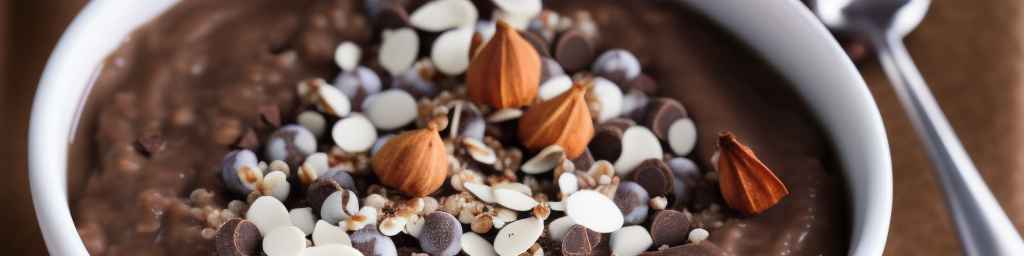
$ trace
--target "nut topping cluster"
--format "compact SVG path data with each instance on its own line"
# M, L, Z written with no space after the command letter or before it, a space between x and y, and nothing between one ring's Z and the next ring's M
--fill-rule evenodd
M225 156L220 175L225 187L236 197L232 211L209 218L219 229L204 236L215 241L219 255L390 255L407 254L454 255L543 255L547 252L575 255L668 255L678 251L720 253L713 244L703 243L727 218L741 218L767 211L789 194L783 182L731 133L723 133L718 143L717 172L702 172L698 163L688 158L697 146L697 125L676 99L651 97L658 91L656 78L644 73L641 59L625 49L607 49L598 55L599 25L585 12L567 16L543 9L540 0L493 0L497 7L495 21L483 20L469 0L433 0L407 15L403 5L396 3L378 5L377 15L391 13L380 32L380 45L370 46L342 41L333 56L341 71L332 83L316 77L298 82L297 92L304 109L294 117L272 113L264 115L278 130L264 137L253 135L246 146ZM366 48L376 49L376 56L361 56ZM430 53L420 53L420 44L429 44Z

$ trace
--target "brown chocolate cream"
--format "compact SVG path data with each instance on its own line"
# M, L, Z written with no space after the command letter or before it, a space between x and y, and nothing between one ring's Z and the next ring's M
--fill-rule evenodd
M377 74L385 90L401 82L377 61L383 28L401 27L412 12L429 1L412 0L233 0L211 1L185 0L132 33L104 64L85 106L73 149L70 178L74 220L89 252L95 255L212 255L225 252L219 242L226 226L249 231L243 237L256 237L254 225L243 219L247 209L259 195L241 195L226 185L222 173L226 154L250 148L263 160L267 141L276 138L283 127L305 121L300 113L325 111L303 99L295 86L320 77L332 83L341 71L335 63L335 49L344 41L354 42L363 51L359 62ZM596 30L579 29L550 34L521 32L545 60L555 60L570 76L588 70L598 55L610 49L623 49L635 55L642 69L642 78L608 77L626 92L640 91L661 104L680 104L696 125L697 141L692 154L675 156L667 141L661 142L667 157L639 164L644 171L616 178L611 196L629 221L633 207L650 204L652 209L635 220L653 240L647 255L841 255L847 250L850 232L846 190L826 137L785 79L756 54L706 18L674 1L544 0L544 7L577 24L592 22ZM788 188L789 194L772 207L758 214L745 214L730 208L723 200L711 160L720 132L730 131L743 140ZM350 183L327 187L357 194L361 205L368 205L367 195L380 194L393 201L406 196L385 187L366 166L368 154L339 154L329 128L339 118L326 115L327 131L318 137L316 151L330 154L330 164L349 163ZM544 215L545 231L530 251L553 255L582 250L593 255L610 255L615 237L575 225L564 240L552 238L546 227L567 213L552 210ZM480 233L482 238L493 243L500 227L481 231L476 224L454 222L443 203L455 196L474 198L450 177L431 197L442 205L426 218L426 226ZM501 159L521 149L515 166L539 153L521 148L513 131L503 131L502 124L482 127L479 134ZM291 194L283 203L288 209L321 207L310 202L327 200L312 193L323 183L313 183L307 191L296 176L302 159L289 159ZM397 255L427 252L451 253L451 248L424 242L425 237L450 238L452 234L427 233L417 238L402 232L390 238ZM463 75L435 78L435 86L452 94L426 93L405 88L420 104L462 97ZM354 247L366 254L391 255L377 247L383 236L372 226L350 233ZM647 113L631 113L594 125L600 138L604 129L649 125ZM541 174L533 197L554 202L560 198L552 175ZM588 166L605 156L606 149L592 143L574 165ZM430 45L441 33L419 31L419 57L430 58ZM424 126L430 121L420 114L415 122L393 129L378 129L381 136ZM484 0L473 1L483 21L499 6ZM654 177L686 180L682 195ZM500 176L502 169L469 165L490 178ZM629 201L634 190L663 201ZM360 91L360 98L352 100L352 110L368 112ZM519 212L519 219L539 216L536 210ZM480 103L477 115L496 111ZM524 175L513 172L512 177L525 184ZM692 165L671 160L679 158L692 159ZM282 168L266 160L266 169ZM591 49L570 47L581 42ZM369 247L359 236L370 237ZM385 218L395 211L381 210Z

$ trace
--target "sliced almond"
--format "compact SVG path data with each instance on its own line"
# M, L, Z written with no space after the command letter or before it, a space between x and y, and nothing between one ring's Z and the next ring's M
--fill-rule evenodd
M432 32L438 32L453 28L473 25L477 22L478 15L476 7L469 0L435 0L427 3L415 10L410 16L410 23L415 27L422 30Z
M522 116L523 112L520 108L505 108L494 112L489 116L487 117L487 121L491 123L498 123L516 119Z
M497 157L495 151L488 146L482 142L472 138L466 137L462 139L462 141L464 146L471 157L478 162L485 164L493 164L497 161Z
M393 30L384 30L381 35L382 41L379 51L378 59L381 66L392 74L396 76L401 74L411 66L416 59L419 48L419 38L415 31L409 28L402 28Z
M522 183L514 182L508 182L504 183L500 183L491 187L498 188L508 189L520 192L524 194L532 196L533 195L532 191L529 186L526 185Z
M457 29L448 31L443 33L435 40L431 50L431 59L437 69L443 73L450 76L455 76L464 73L469 66L470 56L470 45L473 34L473 28L468 26Z
M535 199L523 193L509 189L497 188L493 190L495 202L507 208L518 211L528 211L534 208L538 203Z
M406 223L407 225L407 219L399 217L395 217L389 217L382 220L378 228L382 235L389 236L393 236L404 230Z
M543 149L534 157L522 164L521 169L524 173L531 174L538 174L546 172L552 169L566 158L565 153L561 146L554 144Z
M491 243L479 235L475 233L471 232L466 232L461 236L460 241L461 246L463 252L470 256L496 256L497 254L494 248Z
M347 245L335 244L330 244L332 245L319 246L307 248L302 251L302 256L335 256L339 255L350 256L363 256L362 252L352 247Z
M315 245L320 246L333 244L352 245L351 241L348 235L344 230L337 226L335 226L323 220L318 220L315 226L312 235L312 239Z
M659 159L663 157L663 153L660 142L656 136L651 131L645 127L639 126L634 126L629 128L623 133L622 144L622 153L614 165L616 173L620 176L625 176L632 172L633 169L645 160L653 158Z
M479 199L487 203L495 203L495 198L492 192L492 188L486 185L480 183L472 182L464 182L463 187Z
M539 239L542 234L544 229L544 222L534 217L530 217L513 222L508 224L497 233L494 244L495 251L500 255L519 255L527 250Z
M571 227L576 224L571 218L567 216L563 216L554 220L548 224L548 231L550 238L556 241L561 241L565 236Z
M619 229L623 226L624 220L622 213L613 200L601 193L593 190L581 190L571 195L565 200L566 206L566 214L572 218L574 222L587 228L600 233L608 233L613 232Z

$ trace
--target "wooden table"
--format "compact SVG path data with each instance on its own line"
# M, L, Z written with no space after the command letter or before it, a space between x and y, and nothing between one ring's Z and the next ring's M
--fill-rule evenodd
M1024 2L1010 0L974 1L935 0L931 11L920 28L909 37L908 46L942 106L986 180L1019 229L1024 228L1024 159L1019 152L1024 148L1024 32ZM1 128L0 141L10 143L0 148L0 160L7 176L0 178L0 199L5 210L0 225L6 229L0 233L0 248L11 255L40 255L45 253L32 208L27 184L26 149L27 121L34 88L46 59L58 36L85 0L63 0L11 1L0 1L0 59L5 60L0 72L0 107ZM890 140L894 163L895 188L893 220L886 255L959 255L959 248L929 164L910 125L876 62L868 61L861 65L862 71L882 110Z

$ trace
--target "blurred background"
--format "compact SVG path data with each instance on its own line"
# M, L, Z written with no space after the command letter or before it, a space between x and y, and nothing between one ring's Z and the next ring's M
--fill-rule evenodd
M935 0L922 25L907 38L908 47L951 122L1002 206L1006 209L1020 231L1024 226L1024 167L1024 157L1019 156L1024 147L1024 35L1024 1L1012 0L957 1L953 0ZM28 116L35 87L47 58L63 30L86 1L80 0L0 0L0 109L0 142L8 143L0 147L0 178L0 205L4 210L0 217L0 248L9 255L45 255L45 248L37 228L27 184L26 143ZM893 152L895 186L894 209L886 255L958 255L960 250L927 159L894 94L875 60L868 56L858 64L882 111ZM851 47L856 52L865 50Z

